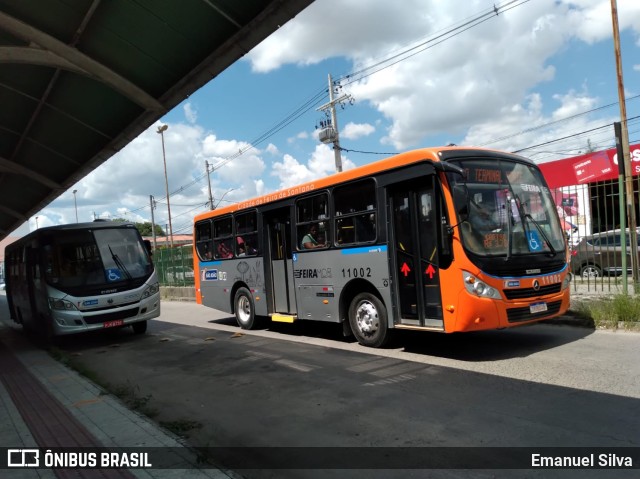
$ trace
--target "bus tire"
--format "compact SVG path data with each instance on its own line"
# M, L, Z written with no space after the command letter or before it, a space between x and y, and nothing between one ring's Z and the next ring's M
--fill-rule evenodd
M134 334L143 334L147 331L148 321L146 320L144 321L136 322L131 325L133 330Z
M253 298L249 290L244 287L240 287L236 292L234 299L234 311L238 325L243 329L253 329L256 323L255 312L255 307Z
M363 292L355 296L350 305L349 312L349 320L351 328L357 340L361 345L378 348L384 346L388 339L388 331L387 312L385 306L379 298L372 294L367 292Z

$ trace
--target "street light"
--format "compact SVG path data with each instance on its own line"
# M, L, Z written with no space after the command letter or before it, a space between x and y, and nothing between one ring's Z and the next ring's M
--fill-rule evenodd
M158 126L157 133L161 135L164 169L166 196L168 212L169 229L170 239L170 246L173 250L173 236L171 218L170 203L167 172L166 159L165 147L164 140L164 132L168 129L168 125L165 125Z
M74 205L75 211L76 223L78 223L78 215L76 198L76 194L78 190L74 189L72 193L73 193L74 197Z
M237 189L238 188L232 188L224 192L224 193L218 201L214 207L213 204L211 209L216 209L220 204L226 195L231 192Z
M36 228L36 229L40 228L38 226L38 216L35 216Z

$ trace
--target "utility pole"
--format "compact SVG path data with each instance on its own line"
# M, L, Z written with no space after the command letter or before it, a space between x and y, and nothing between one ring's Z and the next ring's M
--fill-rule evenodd
M346 100L351 100L351 96L347 94L344 94L336 99L334 99L334 87L330 73L328 76L329 96L330 101L317 109L319 111L323 111L330 110L332 128L333 130L328 135L323 138L320 138L323 143L327 143L332 142L334 151L335 159L336 172L342 172L342 163L339 139L339 131L335 106L337 102L338 104Z
M207 160L205 160L205 163L208 181L209 204L210 211L214 209L213 202L212 191L211 186L209 165Z
M157 245L155 227L154 212L155 206L155 202L153 196L154 195L150 195L150 202L151 218L152 234L154 251L158 250L157 249Z
M619 103L621 122L621 145L624 158L618 158L618 161L624 161L624 175L626 195L626 200L630 245L638 245L637 240L634 187L630 159L628 132L626 107L624 87L620 43L617 8L617 4L616 0L611 0L611 6L613 30L614 47L617 71L617 76ZM634 285L639 282L638 259L638 255L635 246L632 246L631 265Z

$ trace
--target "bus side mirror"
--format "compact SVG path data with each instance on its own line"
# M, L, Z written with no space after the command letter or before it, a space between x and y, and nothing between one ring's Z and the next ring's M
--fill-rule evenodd
M145 247L150 256L153 254L151 243L151 241L149 240L143 240Z

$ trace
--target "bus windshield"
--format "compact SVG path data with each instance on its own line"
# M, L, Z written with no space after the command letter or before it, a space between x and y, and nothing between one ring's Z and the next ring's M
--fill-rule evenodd
M453 193L455 209L459 216L460 233L463 244L472 253L482 256L517 256L535 253L555 254L564 254L565 240L553 199L539 169L533 165L500 159L473 159L455 162L466 172L464 178L459 175L450 173L448 177Z
M67 290L85 286L101 287L115 286L118 282L145 279L154 271L148 254L136 230L132 228L107 228L105 229L60 231L46 238L43 250L46 268L45 277L48 283L60 290Z

